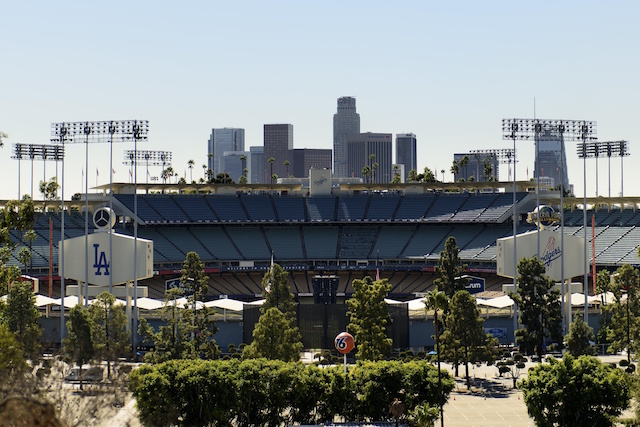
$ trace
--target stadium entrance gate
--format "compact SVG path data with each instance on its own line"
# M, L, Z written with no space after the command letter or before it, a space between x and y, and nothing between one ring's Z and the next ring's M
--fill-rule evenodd
M347 314L348 308L346 304L298 304L297 309L298 326L302 337L303 349L334 349L334 337L345 330L350 320ZM387 306L393 323L387 327L387 334L393 341L392 348L397 349L408 349L410 345L409 340L409 320L407 304L395 304ZM253 339L253 331L260 315L260 307L251 307L246 304L243 313L243 342L249 345Z

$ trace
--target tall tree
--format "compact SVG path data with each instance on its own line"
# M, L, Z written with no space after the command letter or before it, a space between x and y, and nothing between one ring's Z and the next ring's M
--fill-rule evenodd
M614 302L604 307L605 314L610 320L607 329L607 340L610 344L608 352L616 352L625 349L627 352L627 360L631 362L631 353L637 352L640 345L640 277L638 270L628 264L625 264L617 269L613 277L613 282L610 289L614 296Z
M81 391L83 387L82 378L82 365L89 362L94 358L95 352L95 345L92 332L92 323L88 308L81 305L76 305L70 312L69 320L67 322L68 336L64 341L64 351L76 364L79 368L80 387Z
M426 167L424 169L423 182L426 182L431 183L436 181L435 176L433 172L430 168Z
M23 358L35 361L39 359L40 353L40 338L42 334L41 328L37 321L40 317L40 313L38 309L35 305L35 295L33 294L31 282L26 281L22 282L18 281L11 284L6 304L2 312L2 319L10 331L15 335L17 341L21 343L23 350Z
M93 328L93 338L97 355L107 361L107 377L111 379L111 365L117 361L119 356L129 348L129 335L126 330L127 322L126 314L123 306L119 305L115 305L116 297L106 291L97 296L95 301L89 308L89 312Z
M458 181L457 180L457 176L459 172L459 164L454 159L451 167L450 170L450 171L454 176L454 182Z
M545 264L536 257L521 259L518 264L518 293L510 295L518 305L520 312L519 320L521 324L525 325L525 329L516 330L516 339L521 351L526 354L536 353L541 359L544 353L545 337L549 337L555 343L562 345L561 324L562 315L559 300L559 290L552 291L553 281L544 275L545 271Z
M486 359L486 352L487 336L482 325L484 321L480 316L479 310L477 308L475 299L465 290L460 290L455 293L449 306L449 312L446 318L446 327L445 334L450 334L454 336L458 344L462 359L461 360L465 365L465 374L468 388L470 389L469 362L474 363L481 360Z
M204 264L196 252L191 251L187 253L181 272L181 282L185 288L188 294L188 299L191 309L185 316L191 320L191 339L189 343L189 349L192 353L192 357L196 358L200 355L205 355L205 358L212 358L219 352L213 336L218 330L213 319L213 314L212 309L208 308L202 304L203 297L208 291L208 283L209 277L205 275Z
M366 165L365 165L362 170L362 174L365 182L369 182L370 181L368 178L371 174L371 170L370 166Z
M288 273L277 264L273 264L263 277L262 283L264 302L260 309L261 315L253 333L253 342L243 350L243 358L264 357L289 361L296 360L300 357L299 353L302 348L301 336L297 326L296 305L293 295L290 290Z
M550 363L540 364L528 371L528 378L522 381L521 387L529 415L533 418L537 426L556 426L571 427L594 426L616 426L616 418L629 406L630 398L629 380L622 371L601 362L596 357L582 356L576 359L568 353L560 360L551 359Z
M287 178L290 177L289 170L290 161L289 160L285 160L284 163L284 165L286 169L286 176Z
M393 178L391 182L394 183L400 183L401 181L401 179L399 173L399 166L396 164L394 164L393 167Z
M272 186L274 181L273 176L274 176L273 169L273 164L275 161L274 157L270 157L268 160L268 162L270 165L270 170L271 184Z
M438 320L440 311L444 312L448 310L449 300L445 294L436 288L436 290L428 293L425 299L425 307L434 311L434 324L435 334L436 350L438 374L438 400L441 422L441 426L443 426L444 419L443 414L443 399L441 373L441 363L440 340L439 338L440 334Z
M408 182L416 182L418 181L417 177L417 173L415 169L411 169L408 174L407 178Z
M457 246L455 237L450 236L445 243L445 248L440 253L439 263L435 268L435 272L438 276L435 280L436 286L446 294L448 298L452 298L455 293L460 290L464 290L466 285L469 283L469 279L463 277L467 268L466 264L462 264L459 255L459 250Z
M190 171L190 182L194 182L193 181L192 171L195 165L195 161L193 159L189 159L191 160L188 160L188 167Z
M569 332L565 338L568 352L573 356L576 357L583 355L592 355L595 353L591 342L595 340L593 329L584 322L580 314L578 314L570 326Z
M165 305L160 310L160 318L165 322L156 333L145 317L140 319L138 332L143 339L143 343L153 344L153 350L145 355L145 360L152 362L162 362L166 360L188 358L193 356L189 349L189 343L192 327L186 314L190 311L177 306L177 299L183 294L183 290L179 288L172 288L165 293L166 299Z
M351 298L347 300L348 310L350 321L347 330L354 335L358 360L381 360L387 355L391 348L392 342L391 338L387 337L387 327L391 322L387 304L384 299L391 289L391 284L385 279L374 281L368 276L361 280L355 279L353 283L354 292Z
M273 360L281 360L286 362L299 360L302 347L300 332L297 327L295 327L290 319L276 307L272 307L262 313L253 331L253 342L243 350L243 358L257 358L262 357Z

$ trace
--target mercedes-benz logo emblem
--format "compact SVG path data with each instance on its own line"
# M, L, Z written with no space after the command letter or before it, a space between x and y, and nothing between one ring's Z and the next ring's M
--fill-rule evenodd
M107 228L111 226L111 211L107 208L99 208L94 214L94 223L96 227L101 228Z

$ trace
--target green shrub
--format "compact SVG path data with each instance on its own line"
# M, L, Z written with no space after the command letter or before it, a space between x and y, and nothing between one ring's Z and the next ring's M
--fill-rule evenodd
M355 421L368 421L389 419L388 408L394 398L402 396L406 408L413 408L421 404L437 405L437 369L424 361L401 362L397 361L368 362L351 365L346 376L341 365L326 368L294 362L269 361L264 359L239 360L238 359L209 361L171 361L155 365L143 365L131 373L130 389L136 397L141 421L146 425L203 425L236 426L310 424L333 421L336 416ZM454 380L444 371L443 388L445 401L454 387Z

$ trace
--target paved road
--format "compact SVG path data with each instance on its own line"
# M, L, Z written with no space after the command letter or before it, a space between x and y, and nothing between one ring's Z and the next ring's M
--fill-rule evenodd
M525 404L522 400L521 392L517 391L509 394L498 396L484 396L480 393L470 394L453 392L448 403L444 406L444 425L448 427L515 427L534 426L533 422L528 415Z

